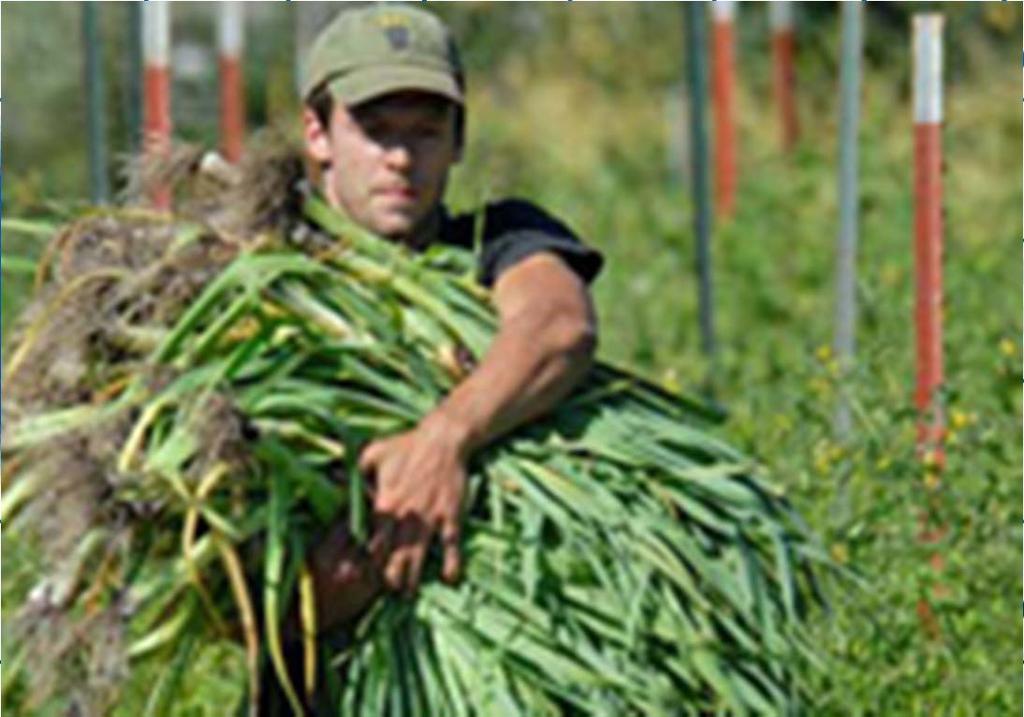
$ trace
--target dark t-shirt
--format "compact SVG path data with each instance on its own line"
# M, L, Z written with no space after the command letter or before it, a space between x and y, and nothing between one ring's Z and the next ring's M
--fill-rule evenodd
M453 217L444 210L437 240L440 243L474 249L475 233L474 222L482 218L484 222L478 259L478 280L489 288L503 272L528 257L541 252L553 253L562 259L587 285L599 274L603 265L603 257L599 252L585 245L563 224L532 203L517 199L508 199L488 204L485 212L460 214Z

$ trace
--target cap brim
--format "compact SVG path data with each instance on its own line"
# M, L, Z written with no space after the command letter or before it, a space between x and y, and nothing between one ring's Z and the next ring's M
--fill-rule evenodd
M424 91L445 97L459 104L463 104L464 100L463 94L454 77L448 72L415 66L401 65L382 66L376 65L350 72L331 80L328 85L332 95L347 106L352 106L391 93L406 90Z

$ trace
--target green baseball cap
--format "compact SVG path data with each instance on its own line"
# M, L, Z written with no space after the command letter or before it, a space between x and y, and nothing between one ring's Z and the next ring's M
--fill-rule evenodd
M457 48L447 28L436 16L415 7L388 2L341 11L316 39L307 57L302 74L301 92L303 99L325 84L337 101L351 106L391 92L403 90L419 90L441 95L461 105L463 101L463 72Z

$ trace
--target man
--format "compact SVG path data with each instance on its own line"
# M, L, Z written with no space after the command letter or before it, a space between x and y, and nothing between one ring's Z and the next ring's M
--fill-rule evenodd
M570 392L588 370L596 345L596 318L586 284L601 270L601 255L581 244L563 225L525 201L506 201L490 205L485 212L479 278L491 289L500 324L493 344L474 370L410 432L373 441L360 455L360 468L373 484L374 519L368 557L359 555L342 524L313 551L318 618L323 628L351 618L384 587L411 596L419 584L428 550L435 539L441 541L443 578L454 583L460 574L460 522L469 458L488 442L545 413ZM321 172L319 190L327 201L366 229L417 250L437 242L472 247L475 226L471 215L451 217L442 203L449 170L462 157L466 111L463 74L457 50L446 28L436 17L415 7L385 3L342 12L323 30L310 51L303 82L305 148Z

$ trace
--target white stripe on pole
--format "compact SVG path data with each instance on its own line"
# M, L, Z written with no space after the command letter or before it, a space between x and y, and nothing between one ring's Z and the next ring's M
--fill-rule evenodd
M243 48L244 36L244 8L241 2L230 1L219 3L218 44L221 56L234 57L239 57Z
M714 21L719 22L732 22L736 14L736 3L731 0L714 0L711 5L711 10Z
M913 18L914 58L914 120L918 123L942 123L942 38L943 16L935 14L928 15L918 15Z
M143 48L145 63L151 66L159 66L166 67L169 63L170 37L169 3L165 0L153 0L143 3L142 9L143 39Z
M770 23L771 29L777 32L782 31L788 31L792 30L793 24L793 12L792 3L784 0L776 0L769 3Z

